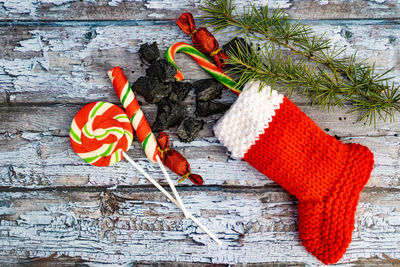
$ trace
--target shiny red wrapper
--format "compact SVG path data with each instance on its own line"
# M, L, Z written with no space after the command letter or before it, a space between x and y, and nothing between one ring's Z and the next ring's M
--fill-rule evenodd
M178 175L182 177L179 181L180 182L186 179L188 179L192 182L197 185L203 185L203 180L201 176L196 174L192 174L190 170L190 165L183 155L176 151L170 148L169 137L165 132L160 132L157 138L159 144L159 148L160 152L159 155L163 164L171 170Z
M205 28L201 27L197 29L195 24L194 19L191 13L184 13L177 19L176 23L181 29L182 31L191 36L194 46L200 51L212 57L216 64L220 69L225 67L224 61L229 58L222 50L214 36Z

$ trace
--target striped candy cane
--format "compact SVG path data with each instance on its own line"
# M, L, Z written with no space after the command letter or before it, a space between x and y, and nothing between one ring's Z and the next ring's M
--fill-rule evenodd
M152 162L157 163L156 155L158 155L158 144L154 135L146 119L132 90L127 79L123 73L120 67L116 67L108 71L108 75L113 84L115 90L135 130L139 140L146 155L148 159Z
M178 42L170 46L167 50L165 54L166 59L173 65L174 65L177 70L177 74L175 76L175 80L179 81L183 80L184 76L177 66L174 61L175 53L182 52L189 55L191 57L207 72L223 84L229 89L238 94L241 92L241 89L236 82L230 77L221 69L209 61L209 59L202 53L192 46L186 43L182 42Z
M173 183L165 169L163 164L158 154L160 150L154 134L153 134L149 125L142 112L135 96L131 88L130 87L127 79L123 73L120 67L116 67L108 71L108 75L113 84L114 88L130 119L143 148L148 159L153 162L158 163L181 208L186 218L189 218L189 214L184 205Z

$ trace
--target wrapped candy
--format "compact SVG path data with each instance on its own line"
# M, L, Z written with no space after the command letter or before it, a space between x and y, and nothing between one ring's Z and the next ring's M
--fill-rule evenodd
M182 182L183 180L188 179L197 185L203 185L203 180L201 176L196 174L192 174L190 170L190 165L186 159L178 152L170 148L169 137L165 132L160 132L157 140L159 145L160 157L164 165L171 169L175 173L182 177L178 182Z
M224 60L228 59L228 56L223 52L214 36L205 28L201 27L197 29L195 24L194 19L191 13L184 13L177 19L176 23L180 28L183 31L191 37L194 45L197 49L213 58L216 64L220 68L225 68Z

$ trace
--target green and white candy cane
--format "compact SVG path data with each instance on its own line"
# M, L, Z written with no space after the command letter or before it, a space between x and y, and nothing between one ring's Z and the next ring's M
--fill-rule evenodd
M192 46L186 43L182 42L177 42L168 48L165 54L166 59L173 65L174 65L177 70L177 73L174 78L178 81L182 81L184 77L182 73L179 69L175 62L175 54L179 52L184 53L188 55L193 59L207 72L217 80L223 84L232 91L236 94L241 94L239 93L243 90L238 86L237 82L230 77L221 69L211 62L209 60L205 55Z

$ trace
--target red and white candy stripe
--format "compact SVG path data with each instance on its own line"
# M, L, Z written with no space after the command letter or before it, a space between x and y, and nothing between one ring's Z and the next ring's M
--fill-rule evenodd
M108 71L108 75L113 84L115 90L135 130L139 140L142 144L142 147L148 159L153 162L157 162L156 157L158 154L158 144L154 135L152 132L148 122L147 121L131 88L127 79L123 73L120 67L116 67Z

